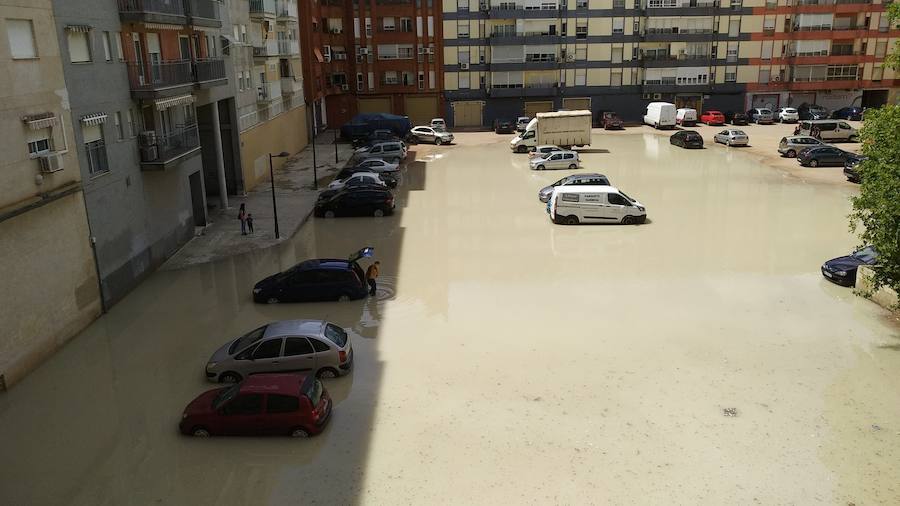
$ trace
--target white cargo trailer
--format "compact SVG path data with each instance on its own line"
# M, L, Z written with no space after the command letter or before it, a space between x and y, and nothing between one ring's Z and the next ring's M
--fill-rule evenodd
M525 131L515 137L510 143L511 150L522 154L540 145L554 145L566 148L589 145L591 141L592 114L587 110L578 110L576 111L563 111L543 113L537 113L535 118L528 124Z

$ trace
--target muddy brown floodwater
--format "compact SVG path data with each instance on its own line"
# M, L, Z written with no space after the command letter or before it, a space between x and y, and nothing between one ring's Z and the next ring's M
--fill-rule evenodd
M821 278L819 265L855 246L846 223L852 186L809 183L758 163L744 151L712 147L699 152L680 150L656 135L596 135L594 150L581 155L586 169L599 171L647 206L650 220L643 226L557 226L550 223L536 191L569 172L529 173L524 156L509 153L506 135L459 134L459 146L413 146L419 160L406 167L397 216L381 219L312 220L290 241L274 249L180 271L160 271L0 400L0 445L6 460L0 475L0 505L475 504L900 504L900 331L884 310ZM185 403L207 387L202 369L216 346L268 320L305 317L329 319L351 330L356 360L352 376L326 381L336 403L333 420L324 434L306 441L283 438L186 438L176 432ZM250 302L253 282L309 256L344 256L363 245L375 246L384 276L375 299L345 303L263 306Z

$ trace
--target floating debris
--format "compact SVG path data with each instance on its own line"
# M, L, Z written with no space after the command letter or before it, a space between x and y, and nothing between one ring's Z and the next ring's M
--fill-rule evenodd
M735 408L724 408L723 411L723 415L726 417L737 417L738 413L737 409Z

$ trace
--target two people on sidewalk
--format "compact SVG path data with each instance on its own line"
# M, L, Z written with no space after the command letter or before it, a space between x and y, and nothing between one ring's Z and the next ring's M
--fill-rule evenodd
M252 214L246 212L245 205L246 204L242 203L239 210L238 217L241 223L241 235L247 235L248 231L251 235L254 233L253 220Z

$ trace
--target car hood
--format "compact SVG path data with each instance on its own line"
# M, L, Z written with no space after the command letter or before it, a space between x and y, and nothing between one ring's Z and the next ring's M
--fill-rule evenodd
M236 339L223 345L215 351L209 360L209 362L220 362L231 358L231 354L229 353L229 349L236 340Z
M547 186L541 189L539 192L540 195L547 195L551 194L554 188L554 186L550 185L552 186Z
M832 270L849 270L865 264L863 261L851 255L847 255L829 260L824 264Z
M277 273L272 275L261 280L254 285L254 290L259 289L265 289L271 287L276 284L281 277L282 273Z
M212 413L215 411L213 407L213 402L222 389L223 388L218 388L204 392L188 404L184 411L184 414L191 416L203 415Z

